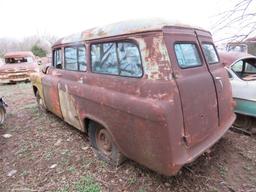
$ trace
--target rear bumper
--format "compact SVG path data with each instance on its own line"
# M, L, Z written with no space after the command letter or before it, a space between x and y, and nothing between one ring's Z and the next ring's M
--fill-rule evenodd
M212 134L208 136L208 137L198 144L190 148L191 147L184 147L185 145L184 143L183 146L180 146L182 152L178 155L172 154L173 158L173 160L171 164L171 166L169 166L169 173L165 174L170 176L173 175L177 174L177 173L184 165L192 162L197 158L203 153L213 146L216 142L218 142L221 138L228 130L232 125L235 120L236 117L235 114L229 119L231 120L228 121L220 127ZM178 149L174 150L177 151L177 150Z

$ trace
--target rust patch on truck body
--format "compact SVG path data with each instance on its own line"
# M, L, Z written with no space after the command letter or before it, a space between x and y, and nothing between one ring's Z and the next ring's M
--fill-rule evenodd
M181 92L181 83L177 79L175 68L177 62L173 55L172 42L168 39L172 37L166 29L178 29L181 36L177 37L186 41L187 31L192 34L197 29L183 25L163 22L155 23L145 22L147 23L120 24L97 28L85 31L80 34L61 39L53 45L53 50L61 49L63 53L66 47L82 45L86 46L86 58L87 68L86 72L70 71L51 66L42 78L42 86L45 103L49 110L56 114L77 128L86 132L87 128L86 120L92 120L97 122L108 129L119 150L128 157L162 174L174 176L183 165L192 161L215 143L223 135L233 122L235 117L229 104L232 100L230 89L222 90L217 86L218 91L225 92L226 107L229 109L225 117L218 124L215 85L206 62L203 63L204 67L200 73L206 73L208 83L201 83L203 89L207 92L209 84L216 100L207 103L207 98L194 98L184 97L185 92ZM100 74L92 72L90 50L92 44L104 42L121 42L119 41L134 42L138 45L143 68L143 75L139 78L134 78L115 75ZM192 120L202 106L214 113L208 116L203 116L204 121L214 122L215 127L207 132L207 127L200 127L193 129L183 122L193 123L194 126L203 124ZM193 83L188 86L196 86L198 76L190 76L194 73L187 71L188 76ZM185 116L184 109L195 115ZM229 81L224 79L224 85L228 86ZM206 133L205 136L200 135L202 130ZM193 107L199 102L201 106ZM207 93L203 93L203 97L207 97ZM62 59L63 64L65 59L63 54ZM186 98L185 103L180 100ZM211 36L207 33L211 42ZM214 107L210 104L215 102Z

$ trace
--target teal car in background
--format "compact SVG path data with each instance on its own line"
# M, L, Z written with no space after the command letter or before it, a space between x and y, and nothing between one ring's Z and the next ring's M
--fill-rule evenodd
M255 56L242 53L232 52L234 53L230 53L219 53L222 61L226 67L232 87L232 94L235 101L236 101L235 112L237 115L237 119L234 125L238 127L242 128L251 133L256 133L256 58Z

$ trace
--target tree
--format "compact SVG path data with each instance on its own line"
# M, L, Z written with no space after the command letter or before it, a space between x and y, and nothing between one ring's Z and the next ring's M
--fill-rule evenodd
M47 55L47 51L35 44L35 45L32 46L31 50L35 56L41 57L45 57Z
M223 12L216 15L217 21L213 24L212 29L213 34L216 36L226 33L226 37L221 38L217 41L219 42L223 41L230 42L239 41L243 41L248 38L256 35L256 14L255 10L256 4L256 0L236 0L236 2L233 7L229 10Z

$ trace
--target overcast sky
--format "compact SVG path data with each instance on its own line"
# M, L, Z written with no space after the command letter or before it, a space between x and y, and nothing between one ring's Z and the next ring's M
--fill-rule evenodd
M51 34L60 37L84 30L89 28L124 20L140 18L152 18L156 17L179 20L205 28L210 29L211 23L214 19L214 15L233 6L236 0L183 0L130 0L126 1L120 0L105 0L100 1L94 0L89 1L83 0L0 0L0 38L7 37L20 39L27 36L38 34Z

